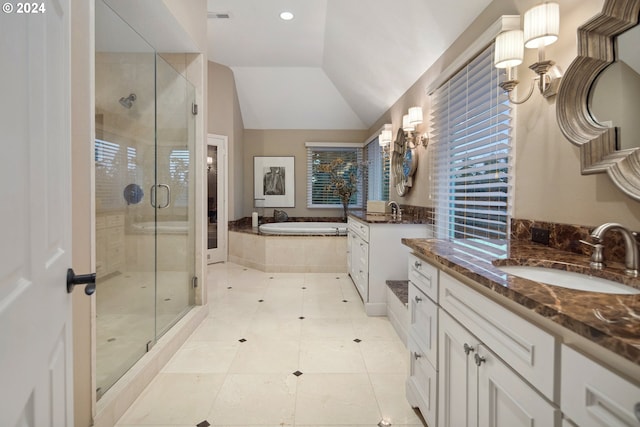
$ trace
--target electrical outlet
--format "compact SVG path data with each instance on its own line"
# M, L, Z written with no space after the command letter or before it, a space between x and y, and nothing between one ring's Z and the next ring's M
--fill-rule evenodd
M532 236L531 239L534 242L546 245L548 246L549 244L549 234L550 236L549 230L538 228L533 227L531 231Z

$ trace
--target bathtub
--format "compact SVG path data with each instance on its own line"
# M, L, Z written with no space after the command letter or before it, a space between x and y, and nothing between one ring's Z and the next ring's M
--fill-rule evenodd
M152 233L156 232L163 234L187 234L189 227L189 223L186 221L160 221L158 222L150 221L148 222L141 222L132 224L132 229L139 232L146 233Z
M340 222L283 222L279 223L275 223L263 224L258 227L261 234L280 235L332 235L343 236L347 234L347 224Z

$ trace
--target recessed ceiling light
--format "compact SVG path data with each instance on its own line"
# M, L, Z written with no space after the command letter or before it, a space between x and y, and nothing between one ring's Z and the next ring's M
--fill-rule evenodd
M285 11L280 14L280 18L286 21L292 20L294 17L293 13L286 11Z

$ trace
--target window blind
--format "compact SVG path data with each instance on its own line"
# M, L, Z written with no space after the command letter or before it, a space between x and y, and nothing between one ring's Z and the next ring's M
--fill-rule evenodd
M137 153L135 148L96 138L94 147L95 151L95 173L96 177L95 192L96 202L99 210L110 210L121 209L126 206L126 202L123 196L123 189L130 183L134 183L138 182L136 171L136 159Z
M468 64L435 92L432 104L432 168L434 175L431 194L435 208L435 231L438 238L486 238L503 239L508 237L510 216L512 111L506 93L497 85L505 72L493 66L493 44Z
M362 148L348 147L315 147L307 146L307 169L308 173L307 186L307 207L312 208L334 208L343 206L339 196L335 195L328 188L330 181L330 173L320 171L320 165L330 164L333 161L340 158L344 161L343 172L345 175L354 168L358 168L358 174L362 174L363 152ZM362 175L359 175L358 186L358 190L352 197L350 201L349 207L353 208L362 207L363 194Z
M366 184L367 192L365 200L389 200L389 194L390 159L388 154L380 147L378 138L375 138L365 147L367 159L367 169Z

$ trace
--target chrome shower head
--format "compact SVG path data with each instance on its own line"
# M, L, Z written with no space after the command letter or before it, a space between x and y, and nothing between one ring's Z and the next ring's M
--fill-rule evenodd
M132 108L133 102L137 99L136 94L132 93L127 97L121 97L119 101L122 106L128 109Z

